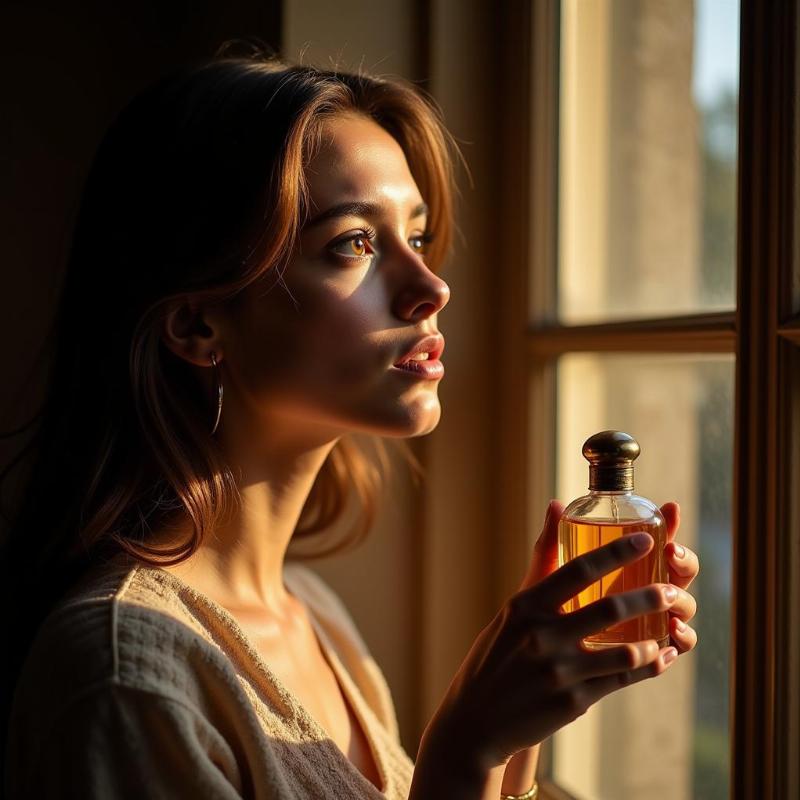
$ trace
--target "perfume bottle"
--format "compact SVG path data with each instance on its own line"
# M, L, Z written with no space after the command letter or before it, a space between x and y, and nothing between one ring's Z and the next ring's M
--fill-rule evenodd
M664 550L666 542L666 522L658 507L649 500L633 493L633 461L640 455L640 447L633 437L622 431L601 431L587 439L582 448L583 455L589 462L589 494L575 500L567 506L559 524L559 567L578 556L620 537L642 531L649 533L654 538L654 546L643 558L609 573L561 606L566 614L575 611L607 595L641 587L651 583L667 583L669 579ZM660 647L669 645L668 612L663 611L640 616L611 626L582 639L588 649L597 649L654 638Z

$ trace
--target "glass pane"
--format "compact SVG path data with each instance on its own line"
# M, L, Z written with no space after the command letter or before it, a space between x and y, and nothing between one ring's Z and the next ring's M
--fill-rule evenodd
M735 262L739 20L739 0L664 0L656 3L637 0L561 0L558 313L563 323L574 324L733 309L735 302Z
M734 360L732 356L680 355L603 355L576 353L560 358L557 381L557 496L565 503L588 492L588 465L580 453L582 444L591 434L606 429L624 430L637 438L642 452L635 466L635 491L659 504L675 499L681 506L681 525L677 539L700 554L701 572L689 589L698 601L698 612L692 623L698 633L698 647L682 657L663 675L609 694L553 737L554 781L582 800L649 800L653 798L727 800L729 779L728 685L731 619L733 427Z

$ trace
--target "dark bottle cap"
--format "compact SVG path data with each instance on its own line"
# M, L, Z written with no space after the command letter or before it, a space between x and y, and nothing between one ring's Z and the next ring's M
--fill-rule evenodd
M590 463L590 478L589 489L593 491L633 491L633 461L640 455L640 446L632 436L620 431L608 430L594 434L585 441L582 448L582 454Z

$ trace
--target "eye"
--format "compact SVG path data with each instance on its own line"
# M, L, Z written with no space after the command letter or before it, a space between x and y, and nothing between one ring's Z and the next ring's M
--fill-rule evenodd
M363 258L370 254L374 254L374 250L370 244L375 237L375 232L372 228L367 230L358 232L334 243L330 248L333 253L348 259L357 258ZM369 247L369 253L365 250Z
M412 237L408 240L412 243L412 249L418 254L423 255L427 253L429 244L434 240L435 236L430 230L423 233Z
M329 248L332 253L346 260L361 259L376 254L372 243L376 236L376 231L370 227L363 231L359 231L335 242ZM409 242L413 251L419 255L426 255L429 243L436 237L430 230L426 232L410 237Z

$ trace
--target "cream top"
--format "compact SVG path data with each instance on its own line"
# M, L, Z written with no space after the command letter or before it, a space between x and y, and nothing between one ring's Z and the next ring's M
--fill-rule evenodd
M257 798L261 800L327 798L388 798L407 800L414 764L401 745L390 689L341 600L313 570L299 563L286 562L283 578L287 589L306 603L321 647L366 735L382 780L383 794L365 778L269 667L229 612L167 571L136 564L122 555L92 569L59 603L39 628L14 695L6 760L6 787L9 800L20 798Z

